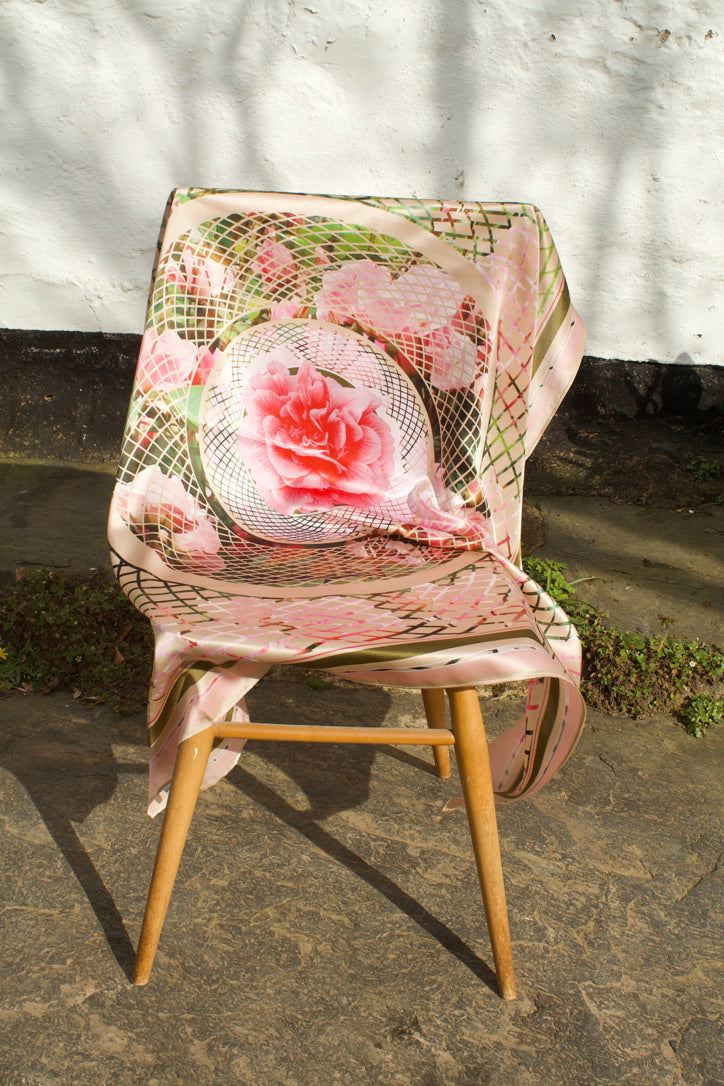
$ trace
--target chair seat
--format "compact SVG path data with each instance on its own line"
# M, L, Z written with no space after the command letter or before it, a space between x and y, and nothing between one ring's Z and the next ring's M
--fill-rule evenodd
M156 664L151 685L149 727L151 747L150 813L162 809L179 742L236 707L237 719L247 719L243 696L273 665L298 663L362 682L416 688L452 687L530 679L532 683L526 716L491 743L492 775L498 803L539 789L571 752L584 723L584 708L576 687L580 670L580 647L576 632L562 609L502 555L480 550L459 551L391 538L375 537L328 546L294 547L259 546L256 558L261 582L229 582L229 569L206 574L164 567L157 551L135 538L132 566L117 558L116 575L133 602L152 622L156 641ZM203 784L208 788L236 763L242 742L228 739L216 749ZM124 535L123 519L117 511L111 517L111 540ZM306 581L295 580L302 572L318 574Z

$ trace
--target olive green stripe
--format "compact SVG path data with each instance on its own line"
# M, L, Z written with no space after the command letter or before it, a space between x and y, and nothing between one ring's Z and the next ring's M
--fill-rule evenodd
M452 649L458 647L526 638L531 640L538 646L541 642L532 631L516 631L507 633L480 635L394 644L388 644L326 656L320 660L310 661L300 661L304 666L312 669L327 670L331 668L357 666L365 664L384 664Z
M533 374L536 373L554 338L561 326L571 305L569 292L566 284L564 282L562 293L537 341L535 346L533 358Z
M562 694L562 682L556 678L550 678L549 694L538 734L538 738L533 751L534 756L532 764L526 774L528 781L534 781L538 777L544 758L549 758L551 753L548 748L548 742L554 725L558 715L559 706Z
M187 669L176 681L166 699L163 708L156 721L148 728L148 741L151 746L159 739L173 714L186 694L212 670L217 670L221 671L234 666L234 662L224 665L215 664L210 661L198 661L194 666Z

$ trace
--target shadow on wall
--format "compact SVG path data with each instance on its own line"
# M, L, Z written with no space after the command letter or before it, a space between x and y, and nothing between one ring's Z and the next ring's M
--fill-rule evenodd
M34 38L28 30L25 3L11 1L0 14L8 124L2 141L5 161L25 166L8 174L5 204L8 226L4 232L4 275L27 285L26 320L15 321L9 306L2 324L49 328L87 327L114 330L103 315L109 311L130 312L129 296L134 299L131 324L141 332L158 228L168 193L179 184L235 185L274 189L280 178L263 151L264 139L253 88L268 67L275 48L273 26L259 45L254 67L235 64L235 54L255 10L269 5L243 2L224 3L223 35L208 37L209 11L190 3L180 19L181 5L157 4L167 15L146 12L133 0L102 0L96 7L43 9L43 31ZM199 98L218 105L213 117L207 117L197 105ZM99 47L94 62L88 64L87 45L92 37ZM212 132L223 115L227 121L223 141ZM41 298L36 318L33 294Z

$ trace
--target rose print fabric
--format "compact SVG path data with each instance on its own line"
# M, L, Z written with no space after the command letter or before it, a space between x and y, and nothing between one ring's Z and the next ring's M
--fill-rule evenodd
M228 714L245 720L244 694L274 664L297 662L365 682L424 688L530 680L525 717L490 745L494 784L501 803L529 794L547 781L572 751L584 722L578 637L564 612L517 567L524 463L576 373L585 333L572 306L549 230L535 207L518 205L355 199L181 189L171 197L163 225L109 523L113 563L120 585L154 626L155 658L149 700L150 814L163 809L179 742ZM227 739L212 751L204 785L217 781L236 762L243 742Z

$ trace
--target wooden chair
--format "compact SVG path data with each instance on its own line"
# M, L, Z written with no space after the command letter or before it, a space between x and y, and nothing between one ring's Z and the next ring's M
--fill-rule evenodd
M149 701L150 813L166 812L137 955L134 983L147 982L198 794L232 768L246 739L432 745L439 777L450 775L449 746L455 748L500 991L512 1000L515 987L495 806L535 792L560 766L574 747L586 715L577 689L581 647L566 615L518 566L524 462L573 378L584 341L545 222L535 207L184 190L173 194L165 215L109 527L118 583L153 624L156 649ZM243 697L271 665L297 662L360 681L421 688L427 727L417 729L279 725L249 722ZM520 722L488 746L475 686L522 678L530 680L527 711Z

